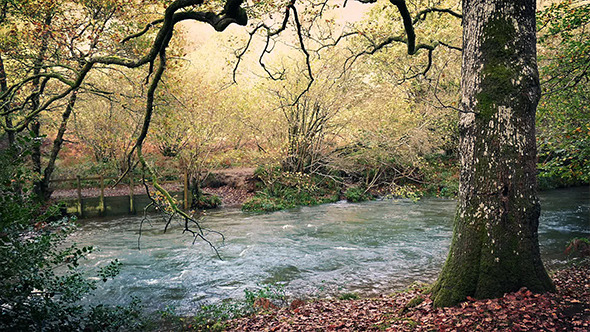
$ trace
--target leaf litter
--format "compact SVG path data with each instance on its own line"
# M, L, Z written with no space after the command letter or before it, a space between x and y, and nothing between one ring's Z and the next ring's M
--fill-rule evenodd
M426 287L419 286L403 292L377 298L354 300L321 300L275 310L261 310L255 315L229 321L226 326L227 331L590 331L590 264L586 262L554 272L553 279L557 289L556 293L536 294L524 288L495 299L483 299L479 300L471 298L455 307L441 308L434 308Z

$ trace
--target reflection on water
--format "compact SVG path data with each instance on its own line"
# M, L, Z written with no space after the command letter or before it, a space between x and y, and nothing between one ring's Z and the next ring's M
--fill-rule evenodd
M131 296L138 296L146 307L154 310L172 306L180 313L191 313L204 301L213 302L226 298L242 296L244 289L267 283L282 283L292 295L315 294L328 290L364 293L368 295L390 292L414 282L432 282L444 261L450 242L455 201L439 199L423 199L416 203L404 200L367 202L354 204L343 202L265 214L250 214L232 209L211 212L204 223L206 227L222 232L226 238L225 244L211 234L224 260L219 260L207 244L200 242L193 245L189 235L180 233L182 228L178 224L163 235L163 222L157 217L144 224L141 241L141 251L137 249L138 232L140 217L86 220L73 238L78 244L99 247L100 251L93 253L85 266L94 267L117 258L123 263L122 273L114 280L102 285L96 292L96 300L119 305L129 301ZM566 258L563 252L565 246L572 237L590 236L590 193L587 187L544 192L541 196L543 210L539 230L541 249L546 264L553 266L563 263Z

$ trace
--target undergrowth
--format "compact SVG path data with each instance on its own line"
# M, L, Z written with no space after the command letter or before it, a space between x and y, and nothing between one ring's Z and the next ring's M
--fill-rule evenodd
M189 317L183 317L176 314L173 308L168 308L160 313L160 319L153 322L150 329L157 330L161 330L163 326L167 330L200 331L222 331L227 328L226 322L232 319L251 315L269 310L276 307L286 306L287 302L284 286L280 284L268 284L260 287L254 290L244 289L244 297L241 299L228 299L219 303L202 305L195 314Z
M260 180L262 187L253 198L243 204L242 208L244 211L263 212L267 212L293 208L299 206L309 206L338 201L340 189L333 179L325 177L297 172L289 172L283 171L278 167L260 167L255 171L255 176Z

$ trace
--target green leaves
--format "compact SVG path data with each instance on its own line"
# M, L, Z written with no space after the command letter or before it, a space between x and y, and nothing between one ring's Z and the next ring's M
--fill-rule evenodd
M118 315L130 313L133 309L103 307L99 310L95 307L83 306L80 301L96 288L97 281L90 279L88 273L79 268L80 262L95 250L90 246L81 247L67 243L67 236L76 230L72 219L61 217L60 206L48 207L43 212L27 193L23 193L32 175L22 166L23 161L18 157L26 154L31 149L26 145L19 145L23 152L14 157L15 151L0 153L0 231L0 297L2 304L0 308L0 330L13 331L38 330L49 331L78 331L90 326L105 325L99 330L111 330L137 322L133 318L125 320L114 319ZM105 281L117 275L122 263L114 261L99 270L97 275ZM95 321L93 317L98 316L100 310L101 318L108 313L113 319L107 322ZM32 137L21 135L20 139L24 142L32 142ZM13 175L23 171L22 175L15 179Z
M590 25L590 4L581 5L570 1L563 1L548 7L538 14L539 46L539 60L541 77L544 94L538 107L537 118L540 180L543 187L551 187L586 183L590 182L590 101L590 74L587 69L590 58L590 39L587 30Z
M261 191L257 192L254 197L243 204L242 210L246 211L261 212L268 212L292 208L299 206L309 206L338 201L339 195L339 190L333 180L327 177L296 172L292 172L284 171L277 167L259 167L254 174L261 180L263 186Z
M120 267L121 269L122 264L118 259L114 259L116 260L110 262L107 266L100 268L98 272L98 276L102 279L103 282L106 282L109 278L113 278L117 276L120 272Z

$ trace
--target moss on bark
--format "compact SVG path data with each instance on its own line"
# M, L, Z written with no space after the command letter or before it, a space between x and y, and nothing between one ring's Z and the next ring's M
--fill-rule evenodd
M481 91L476 95L477 105L477 112L482 116L488 119L497 111L498 106L506 104L512 95L515 83L515 77L522 71L521 64L515 60L515 53L513 40L516 36L516 32L514 26L509 22L509 18L505 17L499 17L489 20L483 29L484 39L480 50L487 55L481 71Z
M534 120L539 91L535 54L534 1L528 0L523 4L500 1L480 2L466 0L464 4L464 48L462 88L466 108L474 113L461 115L461 178L459 197L460 201L455 219L454 233L448 258L436 284L432 289L434 306L451 306L469 297L480 298L500 297L505 293L526 287L536 292L551 291L554 287L541 262L537 234L540 207L536 194L537 189L535 162L536 153Z

